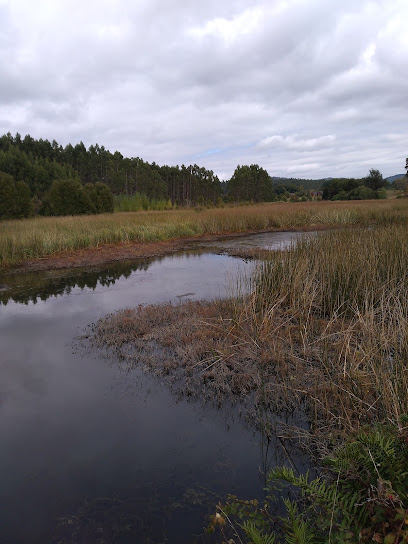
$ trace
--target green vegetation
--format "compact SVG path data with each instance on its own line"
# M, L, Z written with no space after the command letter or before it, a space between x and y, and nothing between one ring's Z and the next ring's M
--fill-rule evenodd
M155 163L150 164L139 158L127 158L117 151L113 153L96 144L86 149L82 142L73 146L69 144L64 148L55 141L51 143L47 140L36 140L27 135L23 138L17 133L14 137L9 133L0 137L0 170L12 176L17 181L24 181L29 187L34 204L34 211L44 215L49 214L51 209L48 203L48 194L54 182L62 180L77 180L83 187L90 183L104 183L114 195L123 195L130 198L136 195L146 195L150 203L170 200L173 206L193 206L200 202L214 205L222 195L221 183L214 173L197 165L183 166L160 166Z
M234 232L260 231L270 229L279 230L328 226L367 226L375 224L406 223L408 219L408 203L402 200L385 201L337 203L333 202L311 202L287 204L274 203L249 206L203 209L199 214L192 210L153 211L94 215L77 217L35 218L22 221L0 221L0 266L11 266L29 259L47 256L57 252L94 247L109 243L150 242L165 240L179 237Z
M114 207L116 212L132 212L152 210L169 210L173 208L171 200L162 199L162 200L149 199L145 194L137 193L131 196L125 195L117 195L114 199Z
M12 176L0 171L0 219L17 219L30 217L39 213L46 216L84 215L89 214L108 213L114 211L113 196L106 184L100 182L88 183L84 186L76 178L58 179L53 181L50 188L43 196L42 202L35 194L31 199L30 187L23 181L15 181Z
M28 217L31 213L32 206L31 203L29 187L22 181L15 182L12 176L0 171L0 219L3 218L7 219L16 217L17 218Z
M85 194L79 190L78 183L84 188L89 184L104 184L105 190L116 196L116 208L120 211L136 211L140 209L168 209L178 207L219 207L227 203L283 201L303 201L320 199L322 195L320 190L324 184L323 198L340 200L347 199L370 199L385 198L386 194L382 188L389 185L377 170L372 169L367 177L361 180L307 180L271 177L268 172L257 164L238 166L230 179L222 183L212 171L196 165L180 166L159 165L154 162L150 164L138 157L127 158L117 151L113 153L95 143L87 149L82 142L74 146L69 144L64 148L55 141L37 140L28 135L23 138L17 133L14 137L9 133L0 137L0 172L10 175L17 184L25 183L28 187L31 200L28 213L26 204L19 202L20 197L25 203L27 190L15 194L17 210L12 217L25 217L29 215L36 215L100 213L97 206L91 206ZM57 190L53 188L56 182L76 184L74 191L78 198L74 206L68 197L64 199L56 196ZM50 204L50 191L52 198L57 198L58 203ZM9 211L7 215L0 215L0 219L11 217ZM103 206L103 212L107 212L109 207Z
M54 181L48 193L43 207L46 211L45 215L63 216L66 215L83 215L95 213L106 213L113 212L113 196L108 188L105 184L98 182L94 184L88 183L83 187L79 181L72 179Z
M292 468L276 468L267 473L266 500L261 505L257 500L243 501L231 495L225 505L219 505L209 527L211 533L219 526L226 542L226 534L232 531L240 540L255 544L270 544L282 542L287 544L304 543L316 544L331 543L378 542L386 544L408 543L408 427L399 427L388 424L361 431L349 439L326 460L329 470L325 478L310 479L308 475L296 475ZM276 516L276 504L279 500L285 504L286 516Z
M272 181L269 175L265 169L259 167L258 165L253 164L249 166L238 166L230 180L227 183L227 192L230 199L236 203L242 200L247 201L253 200L255 202L271 201L275 200L275 195L272 188Z
M356 200L381 199L386 198L386 192L385 188L389 186L388 182L384 180L382 175L377 169L371 169L367 177L360 179L349 178L343 179L331 179L323 184L323 198L327 200Z

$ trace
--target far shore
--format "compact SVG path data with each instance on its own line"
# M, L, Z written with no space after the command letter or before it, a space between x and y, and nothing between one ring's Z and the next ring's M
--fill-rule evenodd
M98 267L118 262L128 261L141 258L161 257L183 251L198 249L207 242L241 237L253 234L258 234L270 232L307 232L337 228L332 225L314 225L310 226L277 229L251 230L243 232L234 232L218 234L210 234L176 238L165 241L147 242L123 242L69 251L64 251L43 257L28 260L18 265L0 269L0 275L4 275L29 272L89 267ZM244 257L251 257L257 252L249 249Z
M359 228L396 224L408 225L408 203L405 199L389 200L331 202L267 203L243 206L197 210L189 209L164 211L130 212L84 216L48 217L6 221L0 222L0 275L18 272L100 266L111 263L142 258L162 256L185 250L198 249L207 242L256 233L275 232L311 231L350 227Z

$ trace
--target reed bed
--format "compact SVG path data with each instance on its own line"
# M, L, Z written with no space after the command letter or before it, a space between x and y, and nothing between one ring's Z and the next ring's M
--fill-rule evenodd
M396 224L408 225L408 202L404 200L378 201L283 203L269 203L257 205L237 207L228 207L221 209L155 211L120 213L101 215L31 219L6 221L0 222L0 268L19 264L29 259L39 258L62 252L101 246L107 244L135 242L152 242L190 236L275 229L279 230L308 228L326 226L362 226Z
M408 413L408 243L406 226L392 224L373 228L323 232L313 239L307 238L288 250L271 253L269 258L259 263L246 289L223 301L151 306L123 310L105 318L96 324L92 341L99 346L108 346L125 364L138 365L176 380L183 376L184 393L218 401L235 397L250 399L253 414L266 407L277 410L305 407L316 434L326 439L336 437L373 421L401 422L401 415Z
M287 375L281 374L281 390L285 397L306 399L318 425L353 431L361 424L374 420L400 422L401 416L408 413L408 243L406 226L391 225L373 228L321 233L313 241L306 238L288 251L275 252L260 264L252 280L252 296L236 311L235 323L250 323L250 337L260 345L265 345L269 355L268 364L263 371L269 375L271 365L286 369Z

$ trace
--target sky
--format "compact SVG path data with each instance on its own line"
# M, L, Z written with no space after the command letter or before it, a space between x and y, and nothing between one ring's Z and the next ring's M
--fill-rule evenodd
M212 170L222 179L229 179L237 165L257 163L273 176L312 178L366 176L371 168L379 169L385 176L403 173L408 150L408 0L100 0L0 0L0 135L8 132L56 141L63 146L83 141L86 147L97 143L114 152L160 164L197 164Z

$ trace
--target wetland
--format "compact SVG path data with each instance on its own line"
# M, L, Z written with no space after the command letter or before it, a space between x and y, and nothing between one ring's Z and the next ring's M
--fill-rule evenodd
M308 426L302 414L292 409L271 415L267 432L251 424L240 400L227 395L224 400L203 394L188 395L172 374L169 382L165 372L155 372L145 364L137 364L134 352L131 364L101 346L90 346L88 340L100 320L129 308L184 308L189 304L205 304L229 297L238 279L252 274L255 262L229 255L240 251L285 247L303 233L266 233L211 244L196 251L184 252L160 258L148 258L111 264L107 267L5 274L1 276L0 309L1 361L0 415L2 484L0 492L1 541L8 544L55 542L67 543L188 542L213 542L203 530L216 503L232 492L240 496L262 497L265 474L269 468L289 461L301 472L310 466L310 458L296 448L296 442L283 441L281 427Z

